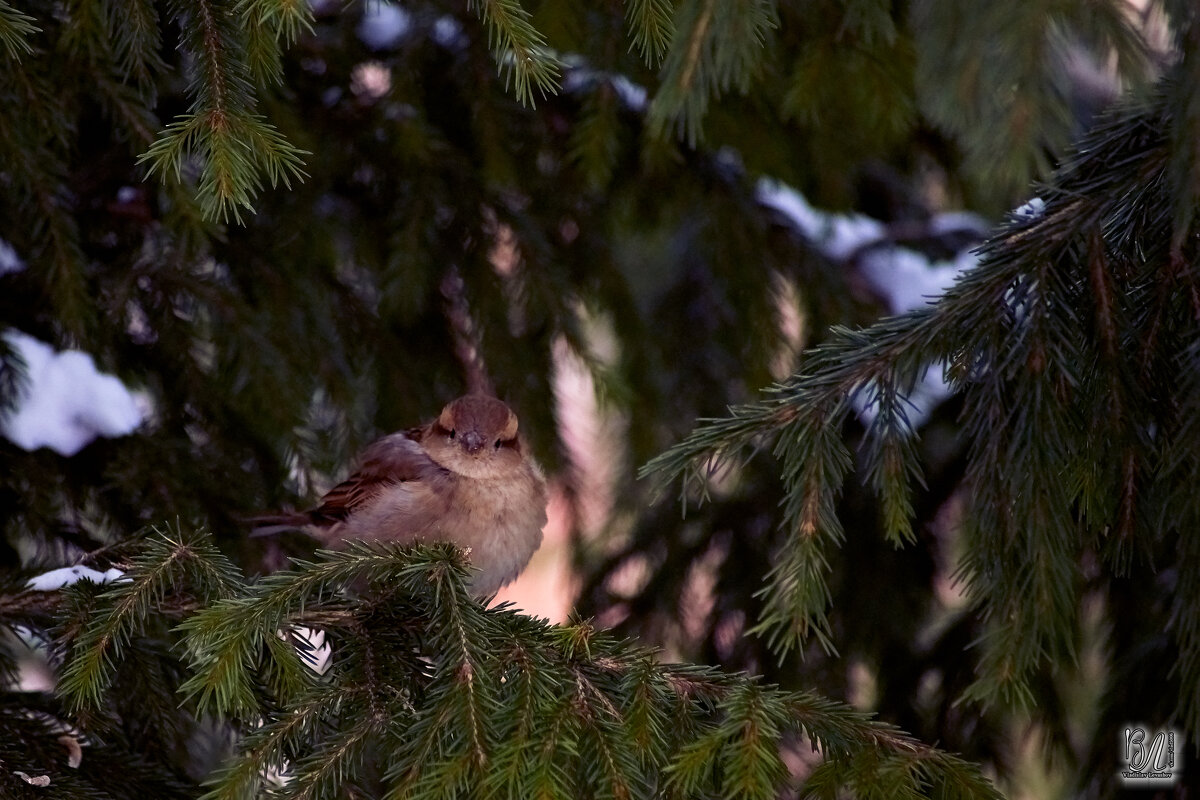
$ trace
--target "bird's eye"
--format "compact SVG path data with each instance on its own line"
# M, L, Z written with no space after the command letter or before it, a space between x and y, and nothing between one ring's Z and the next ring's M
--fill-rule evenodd
M501 440L497 439L494 443L494 449L498 450L501 446Z
M449 432L449 438L453 440L456 436L456 430L452 428Z

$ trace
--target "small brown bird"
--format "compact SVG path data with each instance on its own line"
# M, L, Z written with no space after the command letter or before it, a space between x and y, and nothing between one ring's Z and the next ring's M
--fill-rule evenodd
M470 587L479 596L490 595L519 575L541 542L547 503L544 477L518 434L518 418L504 402L484 394L469 394L448 403L436 419L418 428L385 436L365 448L358 470L326 494L318 507L308 511L252 518L256 536L288 529L302 529L332 548L351 539L409 543L448 541L466 550L476 572Z

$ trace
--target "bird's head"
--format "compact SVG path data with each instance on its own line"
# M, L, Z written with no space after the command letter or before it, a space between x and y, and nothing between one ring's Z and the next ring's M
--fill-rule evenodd
M473 394L461 397L446 405L431 427L430 434L424 443L431 456L443 466L461 474L476 478L491 478L502 477L511 470L519 468L523 460L522 444L518 436L518 421L514 412L503 402L490 396Z

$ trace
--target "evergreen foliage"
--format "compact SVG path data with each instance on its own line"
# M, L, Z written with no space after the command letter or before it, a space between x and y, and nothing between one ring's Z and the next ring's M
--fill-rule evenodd
M374 4L297 0L35 0L0 3L0 234L27 266L0 274L0 325L83 351L148 397L152 415L133 436L97 440L73 458L0 442L0 796L44 797L43 775L57 797L450 796L772 797L801 773L796 790L811 796L995 796L974 760L1014 787L1013 730L1035 727L1067 785L1091 797L1114 790L1116 731L1129 720L1174 721L1200 742L1200 545L1196 545L1199 393L1195 267L1200 26L1189 1L1163 0L1137 18L1121 0L1026 2L629 0L625 4L411 0L386 41L361 34ZM682 479L686 508L649 502L653 487L623 479L603 531L575 530L580 618L561 627L475 602L464 593L462 553L368 547L315 555L302 543L247 540L240 516L311 501L373 436L428 418L484 364L575 509L577 454L556 437L555 353L566 350L588 366L606 410L627 423L613 449L663 487ZM760 177L789 182L821 208L857 208L884 221L882 238L944 257L962 246L929 222L945 203L996 213L1024 202L1030 179L1041 179L1045 212L1010 215L983 247L983 261L935 306L875 322L884 304L863 286L860 252L831 256L761 200ZM64 562L125 569L128 581L49 592L27 590L27 577ZM955 395L919 420L907 399L928 370L943 370ZM18 403L25 365L0 335L0 411ZM42 660L55 672L55 690L21 690L29 662ZM1111 63L1111 84L1097 94L1076 70ZM457 345L465 316L480 340L476 364ZM317 675L312 630L333 648L330 671ZM951 574L971 593L969 606L946 599ZM1170 41L1155 51L1142 36L1157 23ZM1092 125L1118 87L1129 97Z
M966 696L1008 704L1032 701L1027 680L1036 667L1072 658L1083 560L1093 554L1114 577L1174 562L1151 543L1179 535L1190 515L1193 464L1178 451L1180 425L1192 425L1189 388L1195 367L1189 356L1197 313L1190 278L1181 267L1191 257L1171 247L1173 219L1164 90L1154 101L1121 109L1096 126L1042 194L1045 211L1015 216L983 249L984 259L932 308L888 319L860 332L836 328L829 341L810 351L801 370L761 402L732 409L731 416L703 424L686 441L647 465L704 493L715 459L729 459L764 435L777 439L789 499L782 524L793 532L765 591L768 611L761 624L784 654L809 634L827 632L826 544L844 539L834 501L852 460L839 434L858 397L876 413L861 443L865 471L879 496L888 540L899 547L912 539L910 487L922 474L904 398L927 369L942 369L963 401L964 435L969 444L963 529L967 542L961 576L987 619L977 680ZM1183 655L1197 649L1186 590L1181 581L1170 626ZM1180 677L1179 713L1195 726L1200 673L1183 670Z
M93 620L73 642L59 689L69 707L99 714L115 662L136 636L129 621L152 619L156 609L174 608L183 620L168 635L187 659L187 678L177 687L193 713L227 720L245 733L234 756L209 782L206 798L251 798L268 788L274 797L323 797L356 793L384 797L774 797L788 774L781 749L816 746L831 759L813 773L805 791L815 795L877 784L884 775L892 796L999 797L976 768L842 705L807 692L786 692L752 678L689 665L660 663L657 653L608 636L584 621L553 627L502 606L485 610L466 590L467 565L460 552L446 545L408 551L392 546L355 546L246 584L205 535L176 531L151 533L124 581L97 597L89 610ZM311 640L295 633L318 625L333 648L328 671L317 672ZM178 596L165 595L165 577L174 573ZM352 586L370 586L360 598L345 594Z

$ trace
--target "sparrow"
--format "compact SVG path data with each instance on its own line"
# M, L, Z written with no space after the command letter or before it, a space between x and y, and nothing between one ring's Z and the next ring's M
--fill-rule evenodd
M365 448L356 471L325 494L319 505L308 511L253 517L254 535L265 535L288 529L301 529L333 549L351 540L409 543L450 542L466 551L475 571L469 587L476 596L487 597L518 576L541 543L547 500L544 476L518 433L518 418L505 402L484 394L469 394L446 404L437 418L420 427L387 435Z

